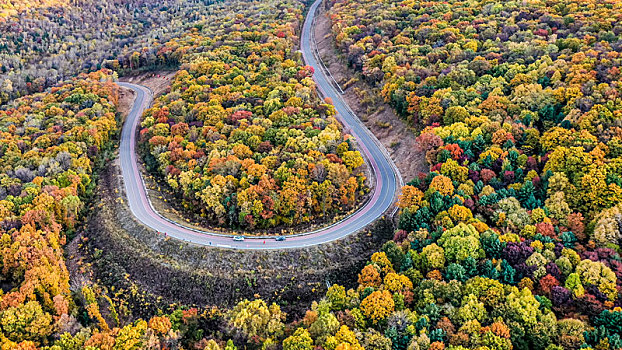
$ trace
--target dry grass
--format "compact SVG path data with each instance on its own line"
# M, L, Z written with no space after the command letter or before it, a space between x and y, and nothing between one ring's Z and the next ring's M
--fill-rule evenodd
M93 264L97 277L103 285L124 290L138 289L141 293L128 294L135 318L148 311L141 303L174 304L230 307L243 298L253 298L257 295L280 304L293 316L309 307L310 302L321 298L326 291L326 281L351 286L355 283L357 274L374 251L392 235L393 228L389 222L384 220L373 228L324 245L298 249L271 251L245 251L204 247L186 243L158 234L135 220L125 203L120 169L116 165L110 167L101 177L98 193L85 235L91 257L89 262ZM92 252L98 252L96 258Z

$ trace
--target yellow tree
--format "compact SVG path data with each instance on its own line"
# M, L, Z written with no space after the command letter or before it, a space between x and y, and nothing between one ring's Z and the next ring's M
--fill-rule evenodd
M402 192L399 198L398 206L400 209L409 208L413 211L418 209L424 196L423 192L417 188L411 185L407 185L402 188Z
M342 325L335 335L328 338L325 345L326 349L345 350L347 349L352 350L364 350L360 344L354 332L351 331L348 326Z
M380 291L374 291L361 302L360 308L363 313L374 325L386 319L394 311L395 305L392 295L389 291L385 290Z
M283 342L283 350L313 350L313 340L307 330L303 328L298 328L294 333L294 334L287 338Z
M442 195L449 195L453 194L454 188L453 184L451 179L445 176L441 175L434 177L430 185L430 189L437 191Z
M281 335L284 326L283 322L285 315L281 310L279 306L275 304L268 306L263 300L259 299L249 301L245 299L237 304L228 315L228 320L230 324L236 328L240 329L250 337L255 336L259 336L265 338Z

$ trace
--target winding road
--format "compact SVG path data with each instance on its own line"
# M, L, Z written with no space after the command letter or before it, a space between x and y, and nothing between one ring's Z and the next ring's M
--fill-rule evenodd
M339 239L364 228L383 215L393 204L401 184L401 178L397 169L385 149L375 137L353 113L332 84L313 53L312 36L313 22L316 11L322 0L317 0L310 8L304 23L301 40L301 49L304 61L315 69L314 79L323 96L331 98L338 114L338 118L355 138L359 149L373 175L373 194L363 207L351 215L336 223L314 231L289 236L283 241L277 241L272 237L256 237L246 236L244 241L234 241L231 235L194 229L165 218L155 211L147 195L144 183L137 162L137 156L135 150L136 140L135 135L143 110L149 106L152 100L152 96L149 90L143 86L127 83L118 83L123 87L136 91L136 98L122 130L120 150L120 162L129 207L133 215L146 226L180 240L206 246L241 249L274 249L297 248L321 244Z

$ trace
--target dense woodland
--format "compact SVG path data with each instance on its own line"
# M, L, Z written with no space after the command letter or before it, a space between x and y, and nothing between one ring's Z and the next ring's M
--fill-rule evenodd
M190 45L183 65L172 83L171 92L160 98L150 110L146 111L142 124L141 139L148 143L150 161L166 179L171 188L182 197L185 208L199 213L211 223L221 226L250 229L297 225L353 208L365 190L365 177L357 170L365 163L358 151L353 150L351 141L333 115L335 107L319 100L312 77L313 68L300 65L300 55L296 53L296 30L301 16L300 5L290 9L290 4L285 2L279 5L283 16L246 17L237 14L220 30L204 30L190 36L192 43L200 42L201 53L189 53L197 49Z
M115 118L117 91L108 69L69 80L45 92L14 100L0 110L1 153L0 178L2 285L0 324L2 349L141 349L145 348L329 350L556 349L622 349L622 260L620 256L622 201L622 146L620 60L622 5L615 1L442 1L335 0L328 4L336 42L345 59L375 88L416 131L431 169L402 188L399 223L394 238L373 254L351 290L335 284L298 320L288 320L278 305L245 300L231 310L182 308L126 323L121 295L111 297L104 286L69 280L63 249L94 186L94 165L109 155L107 150L118 129ZM213 19L198 22L172 40L152 45L163 61L182 63L169 92L160 98L144 117L140 138L151 157L146 159L185 200L183 204L218 224L249 228L306 222L332 208L341 210L351 204L361 190L361 160L333 117L330 102L316 99L311 71L294 52L304 5L293 0L272 0L260 2L228 2L212 6ZM306 207L289 209L287 193L307 188ZM329 197L313 191L324 184L332 186ZM318 198L329 198L332 207L318 208ZM137 54L138 62L149 56L150 49Z
M21 341L26 341L24 348L49 344L51 334L74 326L77 317L69 314L81 297L88 299L88 286L77 285L71 290L63 249L69 233L73 231L86 200L94 189L93 170L98 160L105 152L117 131L117 125L115 117L118 89L108 72L103 71L80 76L60 84L49 91L17 99L0 111L1 154L0 191L1 232L0 243L2 290L0 305L1 344L3 349L15 349ZM72 292L81 294L77 301L73 299Z
M295 47L303 8L302 3L277 1L249 3L233 2L213 6L215 20L202 20L182 34L163 44L155 44L135 56L132 63L106 62L105 67L136 70L148 65L152 52L159 52L165 64L183 63L168 92L145 115L141 137L151 156L148 160L166 176L168 184L188 196L187 206L204 206L206 214L218 224L251 228L298 224L350 209L364 191L363 160L334 117L334 109L329 101L319 100L311 76L314 70L303 66ZM97 165L111 160L110 148L118 132L116 71L102 70L59 83L44 92L9 101L0 110L0 129L3 133L1 195L2 215L2 296L0 304L0 343L3 349L78 349L203 348L220 346L202 337L204 330L198 326L215 317L233 338L246 339L244 322L257 327L256 317L246 321L244 315L255 310L271 315L270 326L260 331L278 341L272 331L281 332L285 315L276 305L268 306L262 301L254 301L230 311L167 308L170 313L128 323L133 318L123 304L124 297L84 278L70 281L63 248L72 237L94 189Z
M113 69L120 73L139 70L176 67L178 56L169 55L158 50L161 44L178 37L198 20L214 20L212 4L218 1L206 0L163 1L137 0L94 1L90 0L69 1L47 0L31 1L11 0L6 4L0 4L0 88L0 105L11 99L29 93L38 92L58 82L82 72L94 71L104 67Z
M361 273L359 290L344 299L356 301L344 308L353 316L355 329L379 329L392 348L512 348L527 349L595 347L599 349L620 348L622 262L620 256L621 155L620 42L622 9L617 1L597 1L586 7L583 2L523 2L451 1L445 2L335 1L330 11L334 35L348 62L365 77L412 126L423 129L417 139L424 149L431 170L405 186L399 204L402 211L398 230L393 241L386 244Z

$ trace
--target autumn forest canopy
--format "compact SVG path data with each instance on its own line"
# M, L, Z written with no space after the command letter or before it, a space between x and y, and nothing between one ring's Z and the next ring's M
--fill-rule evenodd
M313 68L301 65L294 43L300 11L287 9L283 12L293 21L285 24L273 23L272 34L258 32L267 20L261 19L254 23L252 19L237 15L234 23L223 32L214 30L211 38L205 38L198 32L189 44L203 39L196 54L192 47L184 57L185 62L172 83L171 92L162 97L145 114L140 135L147 148L149 164L166 177L168 185L181 196L184 207L196 212L213 224L252 229L306 223L334 212L346 212L354 207L357 199L366 191L365 176L359 171L364 162L334 116L334 107L318 99L312 78Z
M250 233L325 224L356 209L372 191L366 165L354 139L336 117L332 101L318 96L313 68L305 64L299 51L301 28L308 4L295 0L241 1L152 0L78 1L9 1L0 5L0 335L0 349L96 350L121 349L424 350L461 349L622 349L622 3L615 0L444 1L324 0L323 6L329 20L332 49L347 68L346 75L359 78L411 128L430 168L402 187L391 239L373 248L365 265L327 290L324 297L287 316L289 303L260 294L229 307L175 303L163 306L143 297L151 289L138 283L127 289L109 283L133 279L128 273L102 279L85 274L103 253L96 248L75 267L76 246L88 246L89 215L103 204L97 202L101 174L114 164L123 117L118 78L176 70L168 89L143 113L138 132L138 151L148 174L175 201L174 206L205 225ZM167 269L182 268L167 260Z

